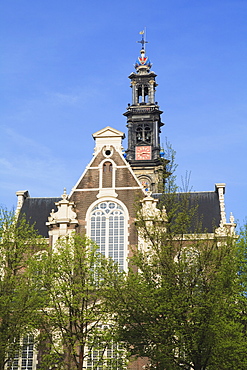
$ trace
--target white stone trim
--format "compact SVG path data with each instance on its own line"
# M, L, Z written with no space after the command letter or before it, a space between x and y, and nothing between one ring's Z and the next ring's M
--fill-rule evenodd
M93 134L93 138L95 139L95 154L93 155L97 155L105 146L107 151L111 146L112 147L121 151L123 149L122 144L122 140L125 136L125 134L124 133L109 126L108 126Z
M17 216L20 211L26 198L28 198L30 196L28 190L23 190L25 191L18 191L16 192L17 198L17 205L16 210L16 214Z
M117 130L108 126L92 135L96 141L93 157L90 162L86 167L83 173L75 185L72 189L69 195L69 200L75 191L93 191L102 189L102 185L99 184L99 188L89 189L76 189L79 184L88 170L99 170L100 165L96 167L91 165L95 159L96 156L100 153L102 149L107 148L105 149L111 148L111 150L116 151L120 156L124 163L124 165L118 166L112 161L114 163L114 167L115 171L120 168L127 168L131 173L133 177L139 185L139 187L132 187L132 189L141 189L145 195L145 191L141 185L140 182L132 169L130 165L123 156L122 150L123 150L122 144L122 140L125 136L123 132ZM129 187L114 188L117 190L129 189ZM111 161L111 159L107 157L106 160ZM106 195L102 193L102 197ZM111 194L116 197L113 193Z
M71 235L74 230L78 224L77 215L73 208L75 207L74 202L68 202L68 196L66 193L66 189L64 189L64 193L61 195L62 199L58 202L55 203L59 211L55 212L53 208L51 212L46 223L49 229L48 233L52 238L52 247L54 247L59 238L63 236Z
M221 223L225 224L227 222L226 220L225 203L224 199L225 189L226 184L224 183L216 183L215 186L218 193L220 205Z
M142 188L138 186L134 187L130 187L132 186L128 187L117 187L113 190L137 190L141 188L142 191ZM89 189L75 189L72 191L77 192L81 192L94 191L98 191L101 189L99 188L91 188ZM109 188L104 188L107 189L111 189Z
M115 162L111 159L109 158L105 158L107 159L102 160L99 165L98 167L99 173L99 188L102 189L106 189L104 188L103 187L103 169L104 163L110 162L112 165L112 181L111 188L114 189L115 189L116 173L116 166Z
M23 347L23 341L25 337L32 335L35 337L33 338L37 337L38 333L37 329L33 332L31 332L26 334L22 337L21 338L19 342L20 348L20 350L18 358L14 359L18 361L18 370L20 370L23 368L22 363L22 361L23 359L28 360L32 360L32 370L36 370L37 369L38 361L38 352L36 344L34 338L34 343L28 343L34 346L29 350L33 352L33 357L25 357L21 356L23 355L22 345ZM4 368L7 370L8 366L8 363L6 363ZM10 368L11 370L13 367L13 363Z
M93 209L97 204L104 202L111 202L116 203L121 206L124 212L124 231L125 229L124 238L124 271L127 271L128 267L127 259L128 257L129 233L129 214L128 209L125 204L121 201L113 197L107 196L105 196L95 201L88 207L85 218L86 222L85 228L87 237L88 236L89 238L91 234L91 231L90 216Z
M79 178L74 187L72 188L68 198L70 199L74 191L79 190L77 189L76 189L79 184L88 170L89 169L93 168L94 167L90 167L91 164L95 159L93 156L91 160L89 163L86 167L82 174Z
M127 169L131 168L129 164L128 163L125 165L116 165L116 163L114 162L112 163L115 163L115 167L118 169L121 168L129 168ZM96 170L98 169L100 165L96 167L92 167L94 166L88 167L87 165L87 169L91 169ZM107 158L101 161L110 161L110 157L108 158ZM122 157L122 152L120 152L120 153L116 150ZM121 158L124 159L124 157Z

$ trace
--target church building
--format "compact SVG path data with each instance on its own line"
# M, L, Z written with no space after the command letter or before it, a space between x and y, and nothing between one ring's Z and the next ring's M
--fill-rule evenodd
M95 144L93 157L82 174L78 173L79 179L68 195L65 189L63 194L55 198L44 197L36 198L31 197L28 191L17 191L17 212L26 216L42 236L48 239L50 245L54 246L58 239L75 231L86 234L97 243L101 253L117 262L121 270L126 270L128 261L132 248L138 245L138 237L135 225L136 215L136 202L142 200L142 206L149 202L154 210L164 189L164 179L169 175L165 169L168 162L160 145L160 135L163 124L161 120L162 113L155 97L157 84L156 75L151 69L152 65L145 51L145 42L142 38L142 48L135 64L135 71L129 75L132 92L132 99L124 115L127 120L128 135L127 142L127 150L123 148L124 133L109 126L100 129L92 135ZM233 217L227 222L224 202L225 184L219 183L212 191L196 192L189 194L191 199L196 197L198 204L198 212L202 218L203 227L208 233L212 233L216 230L224 236L229 230L234 231L235 226ZM36 370L35 357L33 358L32 370ZM29 368L19 367L20 370Z

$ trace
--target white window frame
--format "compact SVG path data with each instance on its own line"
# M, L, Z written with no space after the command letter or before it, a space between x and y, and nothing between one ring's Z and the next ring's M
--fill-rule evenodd
M6 370L36 370L37 362L37 351L35 347L35 334L31 333L26 335L20 340L20 349L18 353L16 355L11 366L10 367L7 363L6 366ZM28 344L26 353L25 357L23 357L24 353L23 348L24 342L27 337L28 339ZM27 361L31 359L32 361L32 366L28 365L28 361L25 366L24 364L23 366L23 360ZM33 338L33 340L30 344L30 336L34 337ZM30 353L32 353L32 357L29 357ZM16 360L18 361L16 365ZM32 348L29 347L32 346Z
M102 344L102 348L92 349L89 353L88 351L87 357L84 362L84 368L90 370L101 370L106 369L106 365L108 370L115 369L116 369L116 364L118 369L125 369L126 367L127 366L121 364L121 360L125 360L125 351L122 346L118 343L110 342L104 347L103 342ZM99 362L100 357L102 359L101 360L97 367L94 366ZM111 360L115 361L111 366L110 362ZM119 360L120 364L117 364Z
M86 231L88 236L94 240L96 239L92 235L91 224L91 220L92 212L96 206L98 206L102 203L107 203L108 205L111 203L118 204L116 205L122 208L116 208L116 210L121 210L123 214L124 220L123 219L124 224L123 231L124 229L123 242L124 246L123 251L124 252L123 257L123 270L127 272L128 264L127 266L128 248L128 228L129 214L126 206L120 201L115 198L105 197L107 198L101 198L93 203L91 205L88 209L86 215ZM106 241L104 255L109 258L109 242L110 238L109 231L109 221L110 223L109 217L113 214L110 212L103 214L106 218L105 241ZM99 245L101 252L101 245ZM113 259L114 261L114 254ZM100 208L99 211L100 213Z

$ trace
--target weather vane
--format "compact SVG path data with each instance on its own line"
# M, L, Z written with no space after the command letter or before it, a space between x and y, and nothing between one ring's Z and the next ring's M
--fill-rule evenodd
M137 41L137 42L142 44L142 49L146 50L145 49L145 44L149 42L145 40L145 36L146 30L145 28L144 30L139 32L140 35L142 35L142 40L141 41Z

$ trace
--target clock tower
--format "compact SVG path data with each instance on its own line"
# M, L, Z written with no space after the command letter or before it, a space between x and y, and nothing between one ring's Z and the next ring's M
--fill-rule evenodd
M127 118L128 136L128 148L126 152L126 158L145 189L154 192L162 192L166 172L165 167L167 161L162 157L163 153L160 146L160 136L161 128L164 124L161 121L161 114L163 113L159 108L158 104L155 100L155 89L157 85L155 80L156 74L150 70L152 66L149 59L146 55L145 50L145 45L144 32L141 32L142 36L141 44L142 48L135 64L136 72L132 72L129 77L131 81L132 95L132 104L129 104L127 110L124 114Z

